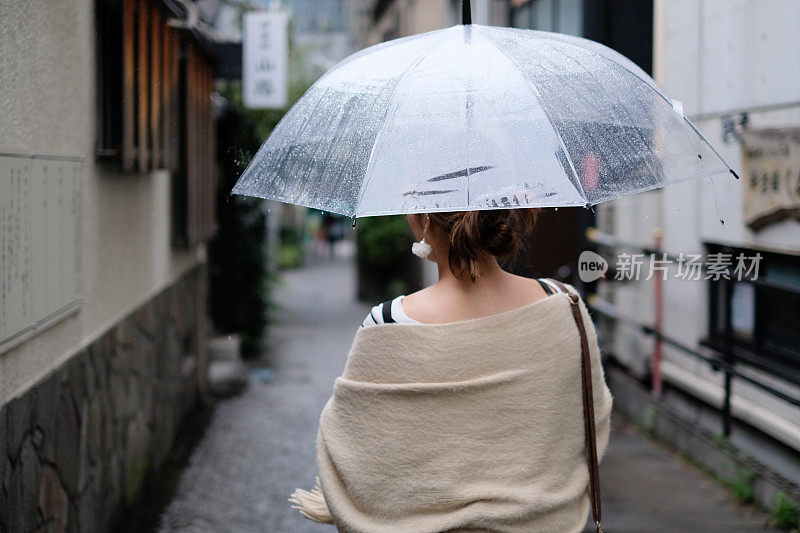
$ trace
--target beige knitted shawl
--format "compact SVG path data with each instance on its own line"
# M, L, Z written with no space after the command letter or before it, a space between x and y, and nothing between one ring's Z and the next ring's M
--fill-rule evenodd
M298 489L290 499L301 513L315 521L335 524L341 532L439 532L443 531L578 532L584 527L589 507L581 389L580 341L566 294L557 294L529 305L498 314L449 324L390 324L358 328L343 375L335 381L333 394L321 414L317 446L319 485L311 492ZM599 457L607 448L612 398L604 382L594 328L584 306L580 303L590 341Z

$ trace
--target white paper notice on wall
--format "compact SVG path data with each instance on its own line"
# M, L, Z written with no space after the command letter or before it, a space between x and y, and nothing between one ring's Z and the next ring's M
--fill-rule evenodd
M40 328L73 311L82 300L80 294L82 290L81 276L83 159L22 155L0 155L0 352L5 351L36 332Z
M265 11L263 12L249 12L244 15L243 25L244 29L242 50L243 102L246 107L258 109L271 108L284 108L287 104L288 23L289 15L285 11Z

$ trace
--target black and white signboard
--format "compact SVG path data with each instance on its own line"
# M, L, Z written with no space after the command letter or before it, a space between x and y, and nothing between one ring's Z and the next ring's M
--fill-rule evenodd
M267 108L282 108L287 105L288 13L281 11L267 11L263 12L249 12L244 15L243 53L242 64L243 88L243 102L246 107L258 109Z
M6 351L45 326L74 311L81 302L81 261L83 205L82 201L83 161L79 158L64 158L0 154L0 352Z

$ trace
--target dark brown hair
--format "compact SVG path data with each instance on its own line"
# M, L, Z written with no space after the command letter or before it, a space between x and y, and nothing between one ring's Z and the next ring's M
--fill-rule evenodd
M492 255L502 262L516 255L525 244L525 238L533 230L539 210L534 208L508 209L429 213L430 219L442 230L442 234L447 238L449 247L448 254L449 267L458 280L469 279L474 282L481 274L480 263Z

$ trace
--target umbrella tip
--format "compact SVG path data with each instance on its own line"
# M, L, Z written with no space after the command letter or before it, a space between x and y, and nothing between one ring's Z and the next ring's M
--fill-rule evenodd
M356 217L355 214L352 218L352 229L356 230Z
M732 169L729 168L730 173L734 175L733 176L737 179L741 179L740 178L736 172Z

